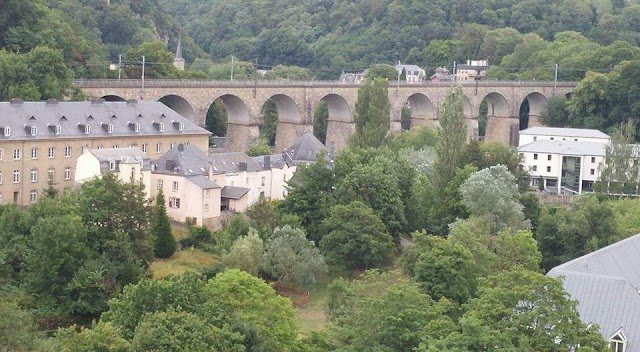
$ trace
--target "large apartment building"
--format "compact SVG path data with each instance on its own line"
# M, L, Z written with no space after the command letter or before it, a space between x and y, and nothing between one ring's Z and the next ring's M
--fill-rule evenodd
M210 133L159 102L136 101L120 102L89 101L83 102L60 102L52 100L45 102L24 102L19 99L0 103L0 203L12 203L23 205L35 202L51 180L56 188L62 189L74 186L76 161L86 148L97 149L130 147L139 148L153 160L179 144L191 144L206 152Z

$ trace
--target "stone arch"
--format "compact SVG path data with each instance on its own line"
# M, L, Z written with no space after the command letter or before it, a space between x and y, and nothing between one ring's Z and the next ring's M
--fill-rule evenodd
M515 118L512 118L511 110L507 100L503 95L497 92L490 92L481 101L481 106L483 101L486 101L486 123L485 140L510 144L514 146L517 142L519 127L519 119ZM479 105L477 109L481 109Z
M261 111L262 118L261 125L261 134L267 138L267 142L277 150L283 149L297 139L306 129L305 122L305 118L295 100L286 94L280 93L271 96L262 104ZM275 107L275 111L278 117L272 116L267 116L268 109ZM269 107L270 102L274 105ZM275 131L275 136L272 135Z
M268 100L272 100L276 107L278 114L278 122L295 123L304 123L303 118L300 112L300 110L296 102L292 98L285 94L276 94L271 96ZM262 105L266 104L266 100Z
M212 100L208 109L211 109L215 102L219 100L223 104L227 128L224 143L224 150L231 152L245 152L250 145L259 136L258 129L247 105L240 97L232 94L223 94Z
M105 95L100 98L108 102L122 102L126 101L126 99L118 95L112 94L108 95Z
M547 98L542 93L536 92L532 92L526 96L520 105L519 113L520 117L520 121L519 128L521 130L529 127L540 126L542 125L540 119L541 114L546 106L547 102Z
M347 100L341 95L333 93L329 93L320 98L319 101L314 104L314 108L312 112L312 126L314 135L323 143L327 143L327 136L329 129L329 125L344 124L349 124L353 122L353 112Z
M318 100L326 102L328 110L328 119L326 125L325 144L329 149L338 150L348 146L349 140L355 130L354 119L354 107L350 105L347 99L341 95L333 93L328 93Z
M409 128L425 124L431 127L435 126L436 114L436 110L435 106L429 98L425 94L419 93L415 93L408 97L402 108L403 109L405 106L409 108L411 115ZM401 110L399 115L402 117L402 110Z
M194 110L191 104L184 98L178 95L173 94L169 94L164 96L158 100L170 108L191 121L196 122L196 115Z
M211 102L210 106L218 99L222 102L226 111L228 123L250 125L255 121L251 117L249 109L245 102L239 97L235 95L231 94L225 94L218 97Z
M344 97L338 94L330 93L321 98L320 101L325 101L327 104L329 115L329 120L345 122L350 123L354 122L353 112L352 108Z

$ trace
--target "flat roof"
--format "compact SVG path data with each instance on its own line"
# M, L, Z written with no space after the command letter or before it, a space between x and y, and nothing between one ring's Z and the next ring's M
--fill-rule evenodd
M598 130L592 129L564 128L550 127L533 127L520 131L520 135L545 135L565 137L572 137L595 138L605 138L609 139L610 136Z
M518 147L518 152L542 153L553 154L589 156L605 156L607 144L603 143L591 142L569 141L547 140L539 140L534 142Z

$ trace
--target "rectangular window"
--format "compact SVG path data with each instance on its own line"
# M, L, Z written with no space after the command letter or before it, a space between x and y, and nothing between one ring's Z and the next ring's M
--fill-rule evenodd
M32 190L30 193L30 203L35 203L37 200L37 192L36 190Z
M69 167L65 167L64 172L64 179L66 180L70 180L71 178L71 168Z
M55 148L53 147L49 147L48 150L48 158L52 159L53 158L55 157Z
M533 169L534 172L537 171L537 165L535 165L534 164Z
M169 200L169 206L172 208L180 208L180 198L172 197L170 197Z
M146 144L142 144L142 151L145 153L149 152L148 151L148 144L144 143Z
M13 173L13 183L20 183L20 170L14 170Z
M533 141L537 141L537 136L534 136L533 139Z
M114 171L116 169L116 165L115 161L111 160L110 162L109 160L109 170Z
M170 149L169 147L170 150L174 148L174 143L172 143L174 142L170 143Z
M159 190L163 189L163 180L161 179L158 180L157 189Z
M156 152L159 153L157 154L162 153L162 143L158 143L156 147Z
M119 145L113 145L112 148L114 149L118 149L119 147Z
M114 125L112 124L108 124L107 128L107 132L110 134L113 133L114 129Z
M173 190L175 192L179 191L179 183L177 181L173 181L172 191Z
M3 160L3 151L5 150L1 149L0 150L0 160Z
M38 153L38 148L32 148L31 151L31 159L37 159Z
M65 149L65 157L67 157L67 158L71 157L71 146L66 146Z
M99 151L100 149L104 149L104 146L103 145L99 145L98 147Z
M48 180L50 181L54 181L55 177L55 169L53 168L49 168L48 171Z
M32 183L37 182L37 169L32 169L30 173L30 180Z
M36 126L32 126L30 130L31 137L32 136L36 136L37 134L37 128Z
M533 154L533 160L538 160L538 154Z
M57 125L56 127L55 125L55 133L56 135L60 135L62 130L61 125Z
M595 175L595 169L590 169L590 175Z
M547 172L551 172L551 166L547 166Z
M591 163L595 163L596 162L596 158L595 157L591 157Z
M91 130L91 126L89 125L85 125L85 134L90 134Z
M16 160L20 160L21 158L21 149L14 149L13 152L13 159Z
M550 161L552 160L552 155L548 155L547 160Z
M264 186L265 186L266 177L263 176L261 180L261 185Z
M550 137L550 140L554 140L554 137Z

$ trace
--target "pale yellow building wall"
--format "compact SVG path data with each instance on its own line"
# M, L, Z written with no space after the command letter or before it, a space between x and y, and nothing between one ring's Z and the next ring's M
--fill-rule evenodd
M132 146L142 148L143 145L147 145L147 154L153 160L169 150L170 144L189 143L198 147L206 154L208 150L208 135L194 135L180 134L170 135L164 134L155 136L139 136L135 135L76 139L67 139L57 138L53 139L13 140L0 140L0 152L2 156L0 163L0 171L2 178L0 185L0 202L5 203L10 203L14 201L14 192L18 192L15 204L21 205L29 205L31 191L37 191L37 197L42 196L42 192L47 186L47 172L49 168L54 170L54 186L60 190L73 187L75 183L75 169L78 157L82 154L83 147L96 148L127 147ZM20 182L13 183L13 170L18 170L20 174ZM18 160L13 159L13 149L19 149L22 157ZM31 182L30 173L32 169L37 170L37 178L36 182ZM31 148L37 148L37 158L31 158ZM54 158L48 158L48 148L54 148ZM71 153L69 157L65 157L65 150L67 146L71 147ZM65 178L64 172L65 168L70 168L69 177ZM157 152L157 144L161 144L161 151Z

